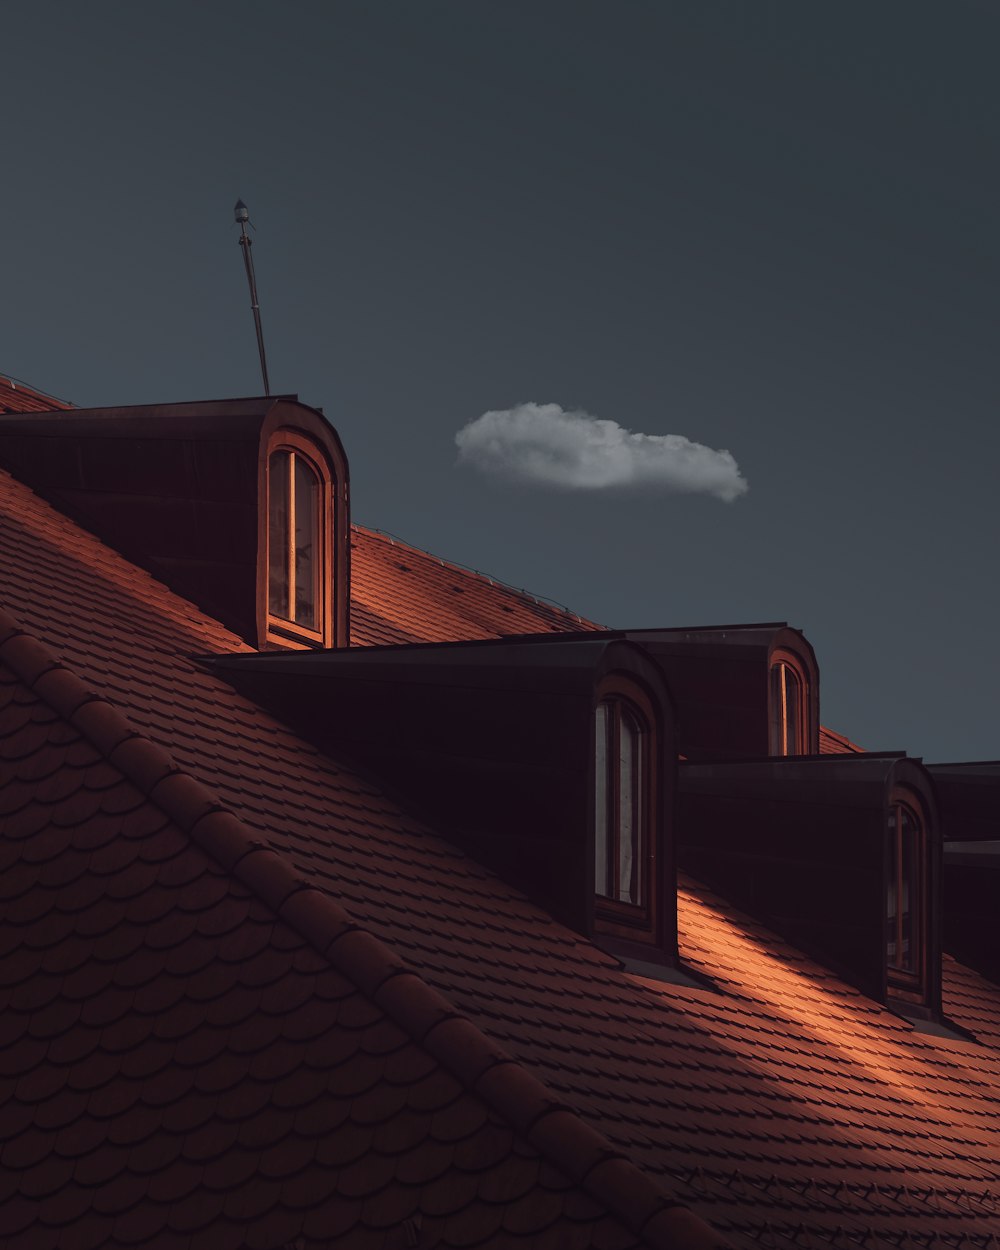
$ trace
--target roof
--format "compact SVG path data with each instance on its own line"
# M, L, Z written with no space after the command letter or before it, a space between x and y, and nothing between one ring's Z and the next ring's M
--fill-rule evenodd
M710 1245L702 1225L671 1204L681 1201L741 1247L995 1246L1000 1163L1000 991L976 973L945 959L944 1011L961 1030L921 1031L864 996L689 878L681 884L678 921L681 955L705 980L695 985L628 972L399 808L341 761L324 758L190 657L248 649L224 629L0 472L0 585L9 623L2 640L4 769L49 798L20 802L2 843L19 902L2 913L30 967L0 1021L26 1023L12 1054L33 1065L5 1083L21 1132L3 1162L38 1182L14 1210L23 1245L38 1245L37 1223L76 1198L67 1147L100 1158L145 1220L154 1198L151 1155L119 1141L118 1112L90 1127L93 1110L133 1089L120 1120L140 1135L145 1112L195 1114L182 1035L130 1051L126 1041L147 1021L143 977L163 959L176 1004L202 1046L248 1044L284 1010L299 1018L293 995L314 977L330 988L322 1004L352 1003L324 1034L354 1058L385 1045L371 1090L391 1089L427 1031L414 1022L431 1000L462 1025L431 1059L472 1093L456 1114L473 1156L477 1133L497 1123L540 1157L528 1207L555 1191L553 1220L532 1243L542 1248L592 1221L585 1245L621 1244ZM123 924L97 931L140 880L180 926L204 936L246 907L245 955L226 946L243 993L224 1024L231 987L204 975L202 941L164 946L158 917L133 902ZM297 1185L321 1157L307 1103L286 1108L250 1058L249 1081L297 1126L265 1146L293 1170L276 1177L257 1171L240 1192L274 1196L284 1236ZM469 1244L517 1244L481 1221L498 1215L485 1163L459 1216L473 1210ZM374 591L359 588L360 601L391 626L461 627L418 596L393 617ZM182 1157L170 1214L206 1210L190 1193L216 1194L203 1159ZM47 917L71 917L82 938L103 946L76 983L71 944L50 939ZM414 1157L440 1161L455 1086L449 1086ZM153 1244L122 1201L110 1233L122 1244ZM236 1245L237 1222L220 1218L184 1244ZM335 910L361 936L316 947ZM379 537L372 584L390 586L392 545ZM79 1033L96 1047L59 1065L57 1039ZM115 836L99 848L86 841L96 828L101 810ZM104 962L118 937L143 951L111 964ZM363 1215L337 1244L368 1246ZM395 1182L418 1184L400 1171L361 1209L370 1215ZM470 1074L468 1054L510 1056ZM462 1172L465 1150L452 1149L449 1176ZM135 1072L150 1069L151 1109ZM331 1105L346 1092L329 1074ZM368 1136L352 1109L350 1135ZM393 1014L382 985L400 990ZM363 1173L378 1155L374 1130ZM18 803L18 788L3 787L4 802ZM211 1124L226 1130L219 1101Z
M512 1064L407 974L380 944L356 928L331 899L285 873L231 821L189 820L196 808L160 750L133 737L107 702L92 699L66 670L44 667L43 650L5 623L0 670L0 748L5 762L3 895L9 952L3 962L2 1073L7 1092L2 1121L5 1167L0 1184L0 1237L9 1248L71 1235L73 1246L281 1246L304 1234L325 1244L405 1244L408 1230L434 1245L480 1246L500 1237L534 1245L635 1247L639 1239L538 1150L502 1109L463 1087L480 1077ZM547 1106L531 1122L537 1133L556 1112ZM366 966L370 985L358 988L358 965ZM458 1043L465 1049L460 1066L450 1054Z
M402 1013L425 1042L438 980L410 941L398 939L435 899L450 899L441 920L453 936L472 926L484 910L529 945L528 935L545 931L557 954L567 942L580 947L586 964L614 962L562 931L537 909L401 812L366 782L322 758L189 657L248 649L234 636L87 534L0 470L0 567L5 571L1 658L19 681L8 684L23 704L27 697L18 684L86 726L108 762L185 832L221 826L214 857L226 866L235 840L264 858L243 883L273 910L282 910L267 896L273 881L291 877L334 902L371 938L347 948L350 977L359 988L382 986L372 974L371 942L388 940L422 976L405 980ZM608 1245L709 1245L696 1232L688 1242L674 1240L679 1225L698 1224L669 1195L620 1158L595 1127L576 1121L557 1091L540 1092L538 1081L517 1063L498 1062L495 1040L474 1026L446 1040L447 1067L491 1106L504 1107L507 1127L537 1136L536 1150L550 1163L561 1158L583 1190L578 1216L539 1216L546 1229L524 1227L540 1247L567 1236L566 1221L579 1224L585 1244L606 1215ZM65 1163L39 1177L37 1192L25 1178L39 1164L38 1147L56 1129L40 1129L53 1116L77 1115L90 1082L112 1085L109 1097L133 1106L121 1081L132 1071L122 1041L146 1014L127 972L112 997L123 1014L104 1020L96 1004L92 1023L101 1028L110 1058L95 1051L77 1057L68 1073L54 1071L45 1061L52 1035L74 1021L79 1000L65 998L63 978L45 985L57 998L43 1004L37 997L33 973L38 960L13 967L8 1010L18 1015L28 1038L18 1054L43 1076L5 1080L7 1109L18 1113L7 1121L19 1139L4 1150L5 1167L29 1188L10 1218L24 1233L9 1245L37 1246L37 1225L52 1205L52 1193L71 1184ZM5 775L46 796L40 778L51 777L58 815L36 798L10 813L3 827L8 859L27 859L33 881L8 877L24 908L4 911L5 941L14 946L13 926L29 925L27 944L44 958L49 915L60 910L62 876L71 860L59 854L49 830L78 830L85 846L93 791L107 804L101 811L130 830L128 807L137 796L118 799L113 790L121 783L98 762L88 785L79 770L94 761L86 746L81 749L60 725L52 750L29 750L43 729L26 734L20 721L6 735L9 743ZM149 868L141 861L124 866L127 879L107 893L132 897L148 883ZM174 1070L180 1062L171 1046L167 1082L183 1109L198 1093ZM132 1205L142 1200L149 1220L145 1180L120 1179L130 1168L127 1153L114 1153L121 1185L131 1185ZM205 1244L239 1246L217 1218ZM530 1206L555 1184L547 1170L533 1188ZM469 1073L469 1054L492 1055L481 1071ZM146 1231L122 1233L122 1243L150 1244ZM190 886L196 878L194 861L173 885ZM450 998L437 1016L462 1016ZM127 844L108 851L110 873ZM140 1070L164 1050L153 1044L154 1057L134 1060ZM479 1241L491 1237L489 1219L479 1225ZM109 923L105 897L95 927ZM176 968L191 976L186 949ZM24 843L32 834L45 833L41 847ZM191 1189L173 1196L185 1210ZM75 779L67 775L67 759L78 761ZM17 802L17 788L3 790L9 803ZM347 1245L369 1244L353 1231ZM230 1030L247 1028L246 1019L230 1021ZM180 1169L189 1182L193 1160ZM461 1235L476 1245L475 1229Z
M821 725L819 731L819 749L821 754L858 753L863 753L864 749L853 742L845 736Z
M351 645L455 641L517 634L598 630L604 628L560 606L518 590L484 574L445 561L385 533L356 525L352 526L351 607Z
M72 405L36 390L16 380L0 375L0 414L13 413L28 413L70 409Z

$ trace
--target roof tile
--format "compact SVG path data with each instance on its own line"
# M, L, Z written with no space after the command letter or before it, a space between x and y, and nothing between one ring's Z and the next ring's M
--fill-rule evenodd
M361 1218L364 1224L371 1229L392 1229L400 1226L408 1219L417 1214L421 1199L421 1191L415 1187L401 1185L391 1175L384 1187L366 1199L363 1206Z
M426 1184L421 1195L421 1210L424 1215L435 1217L449 1217L460 1212L474 1204L481 1206L477 1201L479 1197L479 1178L472 1173L456 1173L453 1168Z

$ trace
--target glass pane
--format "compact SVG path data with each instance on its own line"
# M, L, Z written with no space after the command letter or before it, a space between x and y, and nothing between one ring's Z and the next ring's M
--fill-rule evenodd
M295 623L317 630L320 595L320 571L321 556L319 518L320 480L305 460L296 455L294 459L295 537L294 551L295 565Z
M788 665L781 664L784 692L782 712L785 728L785 754L792 755L800 752L799 735L800 684L794 672Z
M782 665L774 664L770 671L769 730L769 750L772 755L780 755L784 753L784 746L782 728L783 703L782 676Z
M595 716L595 893L606 897L610 896L608 841L608 741L609 721L607 704L598 704Z
M892 805L889 812L888 831L887 891L886 910L886 958L888 967L898 967L898 901L899 855L898 808Z
M916 932L917 910L917 882L916 843L917 826L914 816L908 808L901 806L900 811L900 926L900 948L896 966L911 972L917 972L917 943Z
M621 708L619 742L619 799L618 896L620 901L636 904L640 903L639 882L640 857L638 844L640 812L640 731L637 721L627 709Z
M289 544L288 525L290 452L280 451L270 456L268 478L268 612L289 620Z

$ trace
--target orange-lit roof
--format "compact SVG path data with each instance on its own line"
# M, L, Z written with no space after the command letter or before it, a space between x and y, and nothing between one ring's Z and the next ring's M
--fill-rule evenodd
M351 579L352 612L351 641L356 645L419 641L440 642L530 633L596 630L603 628L561 607L534 597L487 576L443 560L391 536L355 524L353 528Z
M0 374L0 413L25 413L67 409L73 406Z
M864 753L864 748L859 746L843 735L824 726L820 726L819 735L819 749L821 754Z

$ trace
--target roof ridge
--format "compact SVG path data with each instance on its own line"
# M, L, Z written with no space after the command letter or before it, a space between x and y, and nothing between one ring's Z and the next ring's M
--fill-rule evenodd
M451 569L474 576L493 586L497 586L516 594L522 596L538 606L554 609L578 622L594 625L599 624L582 616L560 602L550 598L535 595L524 588L517 587L482 571L445 558L413 544L387 531L374 527L364 526L352 521L350 529L388 539L393 546L399 546L423 556L437 563L442 567Z
M452 1004L375 935L357 924L338 900L312 884L216 800L205 784L181 770L162 746L138 733L115 705L91 690L47 645L26 630L0 606L0 659L37 695L79 731L115 768L178 826L307 941L457 1079L527 1139L532 1146L655 1250L726 1250L728 1243L697 1214L670 1197L647 1175Z

